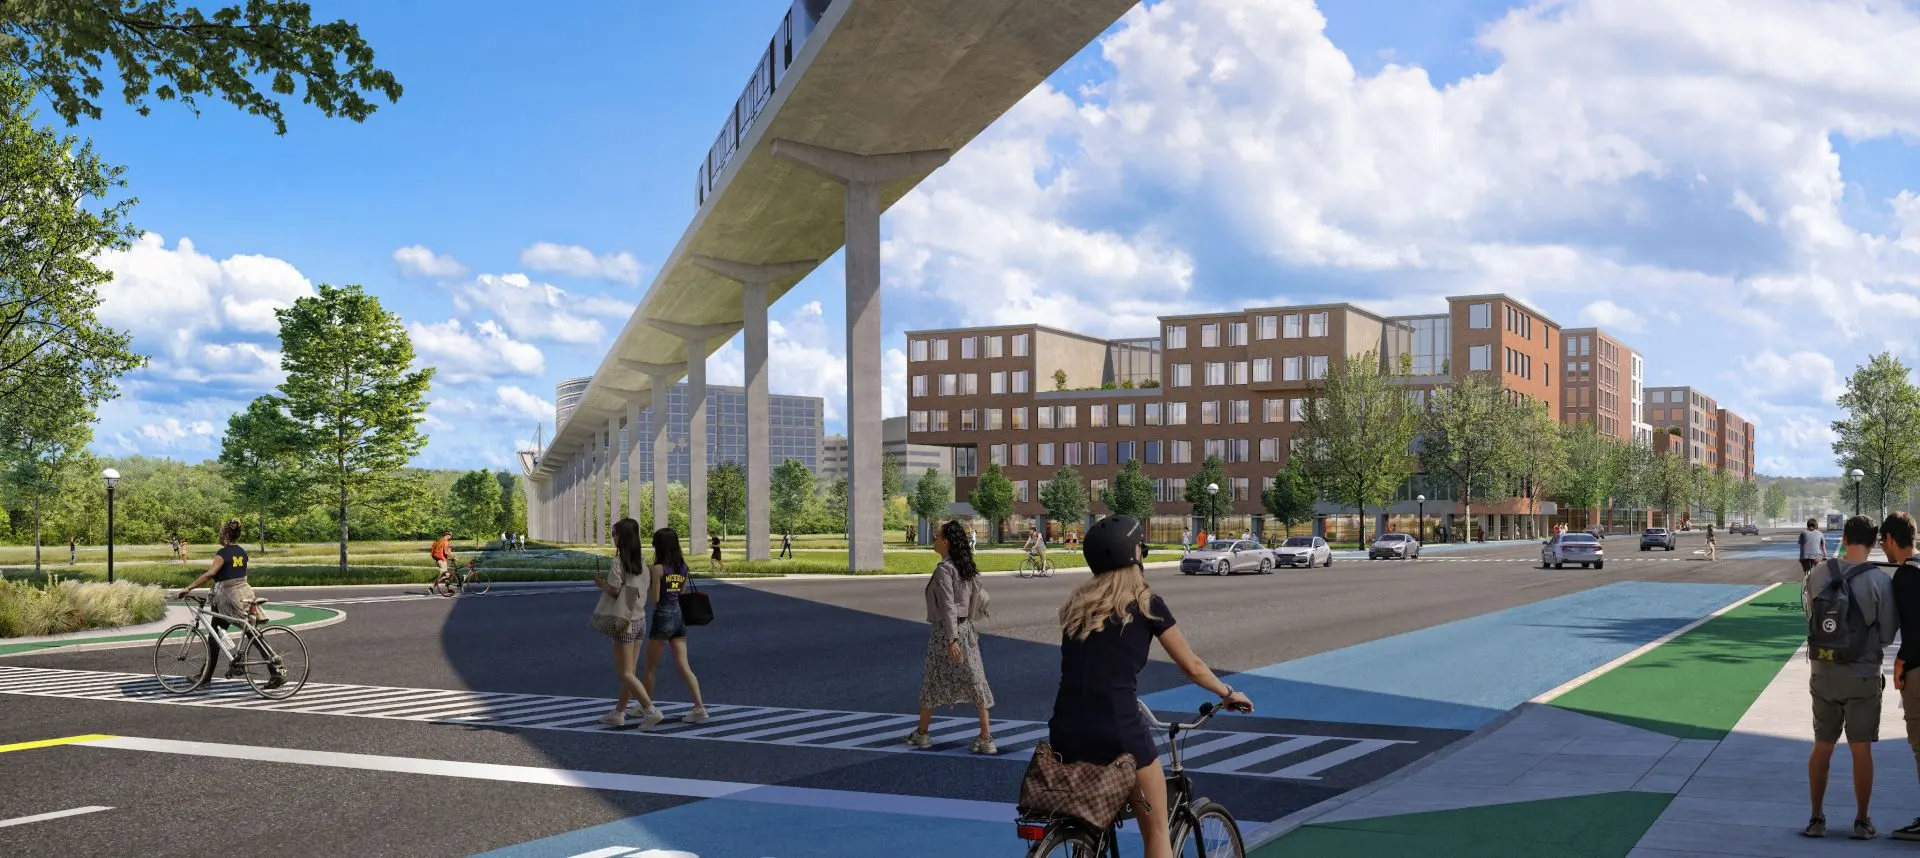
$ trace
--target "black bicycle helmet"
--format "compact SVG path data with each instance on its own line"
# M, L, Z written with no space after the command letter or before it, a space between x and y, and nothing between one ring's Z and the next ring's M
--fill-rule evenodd
M1083 556L1093 574L1101 574L1134 565L1144 559L1147 534L1143 523L1131 516L1115 514L1102 519L1086 532L1082 547Z

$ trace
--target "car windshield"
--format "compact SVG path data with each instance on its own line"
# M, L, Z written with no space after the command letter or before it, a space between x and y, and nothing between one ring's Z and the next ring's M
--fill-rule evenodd
M1645 531L1645 535L1652 536L1663 536L1667 532L1663 529L1649 529Z
M1561 541L1564 543L1592 543L1596 541L1594 537L1590 534L1584 533L1568 533L1562 535Z
M1290 537L1283 544L1284 547L1311 547L1313 542L1311 537Z
M1407 538L1403 535L1395 534L1388 534L1378 537L1377 542L1398 542Z

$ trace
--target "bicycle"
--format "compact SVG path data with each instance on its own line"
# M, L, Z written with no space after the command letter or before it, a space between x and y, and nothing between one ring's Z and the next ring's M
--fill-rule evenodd
M196 605L190 622L174 625L162 633L155 646L155 676L166 691L184 695L210 683L218 654L225 653L231 665L226 678L242 678L264 699L283 700L298 692L307 680L310 666L302 638L290 628L222 614L209 607L209 597L190 594L186 597ZM240 630L241 642L238 649L228 641L229 634L213 628L214 619L226 621ZM268 601L255 598L246 606L249 614Z
M470 559L465 565L450 567L447 577L436 577L430 586L431 592L435 595L450 597L463 594L484 595L490 590L490 580L477 566L477 561Z
M1184 858L1245 858L1244 842L1236 821L1225 807L1207 798L1194 796L1194 784L1183 771L1180 733L1198 729L1226 707L1211 703L1201 705L1198 720L1189 724L1160 722L1143 703L1139 706L1150 727L1167 731L1171 765L1166 775L1169 812L1169 832L1175 855ZM1033 844L1026 853L1028 858L1120 858L1119 831L1124 822L1135 817L1130 801L1112 825L1097 829L1077 819L1055 816L1016 819L1018 837Z
M1037 577L1052 577L1055 567L1051 559L1045 556L1029 552L1023 560L1018 572L1018 577L1025 579Z

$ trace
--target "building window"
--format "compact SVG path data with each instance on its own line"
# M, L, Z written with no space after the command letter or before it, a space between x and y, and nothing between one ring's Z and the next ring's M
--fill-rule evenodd
M967 360L977 359L977 337L965 337L960 339L960 345L961 359Z
M1188 440L1177 440L1169 442L1169 464L1187 464L1192 462L1192 442Z
M1491 345L1476 345L1469 348L1469 371L1491 371Z
M1025 443L1019 443L1012 446L1013 459L1012 466L1019 467L1026 467L1029 463L1029 444Z
M1208 401L1200 403L1200 425L1216 425L1220 422L1219 415L1219 401Z
M1213 348L1220 346L1220 325L1215 322L1201 325L1201 348Z
M1056 429L1077 429L1077 420L1078 406L1061 406L1057 408L1056 423Z
M1054 419L1055 409L1051 406L1041 406L1036 408L1037 421L1036 426L1039 429L1050 429L1054 428Z
M939 395L944 396L952 396L957 395L958 383L956 374L943 374L939 376Z
M1054 444L1051 442L1036 444L1037 450L1037 464L1042 467L1052 467L1054 464Z
M1328 335L1328 313L1324 312L1308 313L1308 337L1324 337Z
M976 431L977 409L965 409L960 411L960 431L967 432Z
M1014 481L1015 496L1015 500L1020 503L1025 503L1029 502L1029 481L1026 480Z
M978 447L962 447L954 450L954 466L956 476L971 477L978 475Z
M1187 347L1187 328L1183 325L1177 326L1167 326L1166 331L1166 349L1183 349Z
M944 361L949 359L948 340L941 338L933 341L933 359L939 361Z
M1284 422L1286 418L1285 399L1263 399L1263 422L1270 423Z
M1025 370L1012 372L1010 377L1011 387L1011 392L1017 394L1023 394L1028 392L1029 371Z
M1089 419L1089 428L1103 428L1107 427L1107 406L1104 404L1093 404L1088 407Z
M915 397L926 397L928 388L926 375L917 375L912 377L912 395Z
M1236 385L1245 385L1249 383L1249 363L1245 361L1236 361L1232 363L1232 383Z
M1469 327L1473 329L1491 329L1491 303L1477 303L1469 305Z
M1283 317L1283 337L1289 339L1300 338L1302 334L1302 318L1300 314L1288 314Z
M1003 410L998 408L991 408L986 410L986 424L985 429L988 431L1000 431L1003 427Z
M1115 455L1115 462L1122 465L1136 458L1136 442L1129 441L1116 442Z
M1565 340L1567 357L1573 357L1578 355L1578 343L1576 339L1569 338Z
M989 394L998 395L1007 393L1007 373L1003 371L989 373Z
M1191 364L1172 364L1172 386L1178 388L1191 387Z
M1100 479L1090 481L1089 501L1094 502L1103 503L1102 499L1109 487L1109 481Z
M950 431L949 421L950 412L943 410L931 412L932 426L931 431L937 433Z
M1580 339L1580 356L1586 357L1591 355L1592 340L1591 336L1582 336Z
M1119 427L1131 427L1135 425L1135 403L1121 403L1116 405L1116 422Z
M1283 381L1297 381L1302 380L1303 358L1296 356L1283 358Z
M1228 458L1227 440L1208 439L1203 442L1203 457L1216 457L1224 461Z
M1156 440L1145 441L1143 446L1144 450L1143 464L1161 464L1163 459L1164 442Z
M1162 404L1158 403L1147 403L1145 407L1145 425L1150 426L1158 426L1162 425Z
M917 362L927 361L928 357L928 341L924 340L914 340L910 342L910 360Z
M1232 482L1235 500L1239 502L1246 502L1250 500L1250 482L1249 478L1240 477L1233 478Z
M1252 383L1267 383L1272 381L1271 358L1256 358L1252 363Z
M1227 382L1227 365L1223 362L1209 362L1204 365L1205 373L1205 383L1209 386L1224 386Z
M961 376L961 395L971 396L978 395L978 373L966 373Z
M1276 338L1278 333L1278 317L1273 315L1266 315L1257 317L1256 337L1262 340L1271 340Z
M1108 442L1087 442L1087 465L1108 465Z
M1251 400L1232 400L1231 409L1231 422L1238 424L1251 423Z
M1012 336L1012 353L1014 357L1024 357L1028 356L1030 334L1021 333Z
M1280 458L1280 442L1278 438L1265 438L1261 440L1260 453L1260 462L1278 462Z
M1296 422L1303 422L1307 419L1305 398L1293 398L1289 400L1289 412L1291 421Z
M1003 357L1004 341L1004 337L997 335L994 335L985 337L985 356L990 359L995 359Z
M1083 464L1082 457L1082 445L1078 442L1066 442L1063 446L1063 464L1067 466L1079 466Z
M1181 402L1166 403L1166 426L1178 426L1187 424L1187 403Z
M924 411L911 411L909 417L910 431L923 433L929 431L929 425L928 412Z
M1313 380L1321 380L1326 378L1328 370L1328 358L1324 356L1313 356L1308 359L1308 379Z
M1248 322L1233 322L1228 326L1229 346L1246 346L1248 342Z

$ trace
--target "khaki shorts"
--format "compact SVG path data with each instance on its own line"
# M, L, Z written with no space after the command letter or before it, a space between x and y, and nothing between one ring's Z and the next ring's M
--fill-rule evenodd
M252 600L256 598L255 592L246 579L243 578L214 583L212 606L219 613L236 617L250 617L258 621L260 614L256 611L250 612Z
M1886 680L1882 676L1859 677L1816 674L1810 679L1815 742L1837 743L1844 731L1848 743L1875 742L1879 738L1881 699Z

